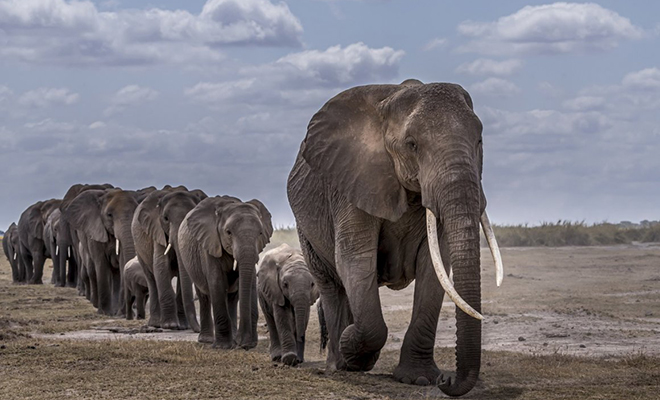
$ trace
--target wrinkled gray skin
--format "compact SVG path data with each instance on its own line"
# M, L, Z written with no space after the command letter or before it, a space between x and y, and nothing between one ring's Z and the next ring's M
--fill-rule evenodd
M118 268L136 255L131 229L133 214L138 205L134 192L114 188L103 190L86 190L79 194L68 206L64 214L71 227L76 230L78 239L83 243L83 266L89 276L89 282L92 302L100 314L111 315L124 315L124 303L123 290L121 282L122 268ZM119 244L119 250L117 255L117 240Z
M136 319L145 319L145 306L148 295L148 288L146 279L143 268L139 263L137 257L135 257L126 263L123 273L123 280L125 300L125 309L126 319L129 320L133 319L133 305L135 304L137 312Z
M96 185L80 184L75 184L68 189L60 205L60 218L56 234L55 240L59 248L58 260L59 270L59 277L56 278L56 286L78 287L78 294L85 295L91 300L91 288L84 285L83 279L79 279L81 274L81 261L82 257L80 253L80 241L75 230L70 225L65 212L73 200L82 192L88 190L104 190L114 187L109 184Z
M310 306L314 304L319 296L318 291L300 250L296 250L285 243L278 247L266 252L259 264L257 275L259 302L267 324L270 337L270 356L273 361L281 361L285 364L292 366L304 362L305 334L309 320Z
M257 200L243 202L236 198L224 196L204 199L189 213L180 225L178 240L182 258L181 278L184 302L190 301L193 295L190 289L194 283L200 302L200 342L213 343L213 347L227 349L237 346L247 350L257 345L257 323L258 315L256 277L255 269L260 253L269 241L273 231L270 214L263 204ZM237 319L237 304L240 298L240 308Z
M424 84L411 79L399 85L374 85L352 88L331 99L313 117L288 181L288 197L296 219L302 249L320 291L329 332L328 369L371 370L387 338L388 331L383 318L378 291L379 285L401 290L416 278L412 317L393 376L399 381L424 385L435 382L441 375L433 358L436 329L444 293L434 272L428 247L425 225L425 208L431 210L437 218L441 254L446 268L453 270L454 286L460 296L477 311L481 310L479 220L487 204L481 186L482 160L482 124L474 113L470 95L458 85L442 83ZM455 379L437 381L441 390L451 396L463 395L473 388L479 376L481 349L481 322L456 309L457 342L456 347L457 369Z
M24 279L20 275L18 261L19 238L16 224L12 223L3 236L3 250L10 264L12 273L12 281L15 285L24 281Z
M19 276L23 277L31 284L43 284L43 269L46 258L51 257L43 237L44 227L50 214L60 206L61 200L52 199L45 201L40 201L32 205L21 214L18 225L18 233L20 241L19 250Z
M171 329L185 329L192 328L195 332L199 332L200 328L196 318L194 306L192 299L187 303L182 302L181 283L177 278L177 293L172 289L172 279L179 274L180 255L179 246L177 241L179 225L187 213L195 207L205 195L201 190L189 191L184 187L167 187L162 190L155 191L149 194L137 209L132 223L132 227L139 261L143 268L149 289L150 299L150 317L147 325ZM164 254L168 244L173 245L168 253Z

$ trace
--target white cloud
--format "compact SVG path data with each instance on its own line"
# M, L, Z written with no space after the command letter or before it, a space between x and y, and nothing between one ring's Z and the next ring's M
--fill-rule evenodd
M101 121L95 121L88 126L89 129L98 129L103 128L107 126L105 122Z
M159 92L151 88L138 86L139 85L129 85L122 88L117 92L116 92L111 101L111 105L103 112L107 117L122 111L128 107L138 105L155 100L159 96Z
M45 0L0 0L0 24L2 28L0 56L4 60L17 60L28 63L52 65L102 65L106 66L137 65L146 65L158 63L185 63L216 62L224 58L218 49L224 46L300 46L302 29L300 22L291 12L285 3L274 4L268 0L208 0L199 14L193 14L184 10L166 10L155 8L145 10L127 9L116 11L99 11L93 3L88 1Z
M24 124L24 127L32 131L39 132L51 133L58 132L70 132L76 129L76 124L69 122L60 122L49 118L43 120L35 122L29 122Z
M0 104L10 98L13 94L13 91L7 87L2 85L0 85Z
M473 39L460 50L485 54L544 54L584 52L598 50L606 50L616 47L622 41L642 38L644 30L632 24L630 20L610 10L593 3L571 3L559 2L553 4L537 6L527 6L510 15L502 17L493 22L479 22L467 21L460 24L457 31L462 35Z
M640 71L634 72L628 74L624 77L622 82L624 86L631 88L646 90L653 90L660 89L660 69L653 67L655 68L650 68L644 69Z
M499 78L492 77L482 81L471 85L471 91L477 94L490 96L505 97L511 96L520 92L521 91L519 87L513 83L507 80Z
M40 107L38 108L48 107L54 105L70 105L76 103L79 98L79 94L73 93L68 88L51 88L44 87L29 91L20 96L18 103L23 106L30 107Z
M449 41L445 38L435 38L431 40L423 47L424 52L425 51L429 51L436 48L445 46L448 42Z
M456 72L474 75L485 75L508 76L513 74L521 69L523 65L522 60L516 59L511 59L500 61L480 58L471 62L462 64L457 67Z
M601 109L605 105L606 101L605 98L598 96L578 96L576 98L564 101L563 104L564 107L570 110L577 111L584 111Z

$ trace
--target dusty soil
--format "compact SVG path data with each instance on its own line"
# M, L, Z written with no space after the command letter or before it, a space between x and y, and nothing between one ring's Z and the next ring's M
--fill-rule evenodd
M388 399L435 398L443 395L435 388L421 388L397 383L389 377L398 360L399 351L410 317L414 285L397 292L381 288L383 310L389 329L389 339L374 370L368 374L348 373L322 374L324 357L318 351L318 325L314 308L308 333L307 362L302 368L287 368L269 362L267 333L261 320L259 325L261 341L253 351L218 351L197 343L195 334L189 331L144 332L143 321L125 321L99 316L87 301L75 295L74 289L11 285L8 264L4 257L0 262L0 398L271 398ZM482 255L482 279L484 322L482 373L478 386L465 398L494 399L623 399L657 399L660 392L660 246L643 246L539 248L502 249L507 274L502 287L496 289L493 267L486 250ZM436 359L441 370L454 370L454 305L445 301L438 329Z

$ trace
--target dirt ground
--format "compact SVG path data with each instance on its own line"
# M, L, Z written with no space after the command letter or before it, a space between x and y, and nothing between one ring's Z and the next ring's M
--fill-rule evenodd
M144 332L143 321L127 321L99 316L85 299L77 296L73 289L38 286L12 286L8 262L2 257L0 264L0 399L142 398L167 399L188 398L351 399L411 399L444 397L437 388L409 386L395 382L390 375L398 360L400 347L410 318L414 285L397 292L381 288L381 299L390 337L373 372L323 374L324 358L318 350L318 322L313 308L304 367L290 368L269 362L267 333L263 321L259 323L260 344L253 351L219 351L196 342L196 334L189 331ZM516 248L502 249L506 269L503 286L496 288L492 261L486 248L482 253L483 343L482 372L477 387L464 398L479 399L658 399L660 388L660 245L636 245L611 247ZM454 371L454 305L445 301L437 333L436 361L443 371Z

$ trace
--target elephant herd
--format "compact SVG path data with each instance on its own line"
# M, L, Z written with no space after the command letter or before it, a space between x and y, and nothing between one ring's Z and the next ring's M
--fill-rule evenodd
M12 224L3 238L3 247L11 266L13 283L41 284L46 257L53 260L52 284L74 287L94 305L100 314L133 318L135 305L137 319L145 317L148 303L148 326L170 329L191 329L199 334L199 341L224 349L238 347L249 349L257 345L258 301L266 311L272 341L271 356L291 366L303 361L305 332L309 318L309 308L319 298L301 251L283 245L264 253L262 276L258 286L256 268L260 254L268 243L273 232L270 213L260 200L243 201L231 196L208 197L203 191L167 186L160 190L153 187L136 190L125 190L108 185L77 185L71 187L63 198L37 202L26 209L20 217L18 225ZM193 286L199 300L199 323L194 299Z
M207 197L202 191L168 187L126 191L106 185L74 185L61 200L50 200L31 205L7 232L5 248L16 282L41 283L45 257L53 257L55 285L77 286L103 314L132 316L131 303L137 302L137 317L145 317L144 302L149 297L149 326L199 331L199 340L220 348L254 348L259 302L269 328L271 358L292 365L303 361L304 337L310 306L320 295L322 331L327 333L328 352L325 370L367 371L373 368L389 335L379 299L379 286L399 291L416 279L411 319L393 376L401 382L421 385L436 384L446 395L459 396L468 393L478 382L481 358L481 299L480 226L484 231L496 268L496 284L501 285L504 268L486 209L486 198L482 185L483 163L482 124L474 112L471 96L459 85L444 83L426 84L412 78L400 83L353 87L333 97L312 117L287 181L288 199L296 221L302 252L283 245L259 257L273 232L270 213L257 199L245 202L233 197ZM441 373L434 360L436 331L445 293L456 305L456 372L450 376ZM196 317L192 287L199 298L200 324ZM176 290L171 283L176 275Z

